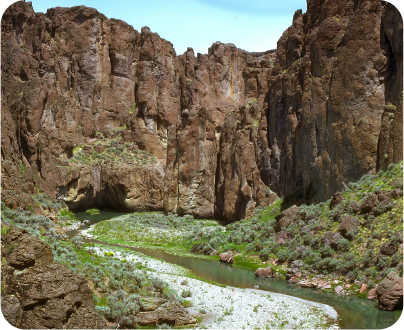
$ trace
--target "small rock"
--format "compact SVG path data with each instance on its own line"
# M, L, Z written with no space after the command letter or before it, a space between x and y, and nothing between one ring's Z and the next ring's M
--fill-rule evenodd
M329 284L328 282L324 280L320 280L319 282L318 280L317 288L322 288L327 285L329 285Z
M231 251L226 251L228 252L224 252L220 253L220 261L227 263L234 263L234 259L233 254Z
M327 289L331 289L333 287L329 284L325 285L321 288L323 290Z
M367 297L368 300L372 300L377 298L377 296L376 292L377 288L375 287L373 288L368 292Z
M303 287L317 287L317 283L314 283L308 280L306 280L298 282L299 285Z
M264 268L258 268L255 272L255 276L260 277L270 278L275 276L275 272L273 271L271 267L268 267Z
M342 292L343 288L343 287L339 285L340 286L335 287L335 291L338 295L339 294Z
M367 289L368 285L365 283L363 283L360 289L359 293L364 293Z

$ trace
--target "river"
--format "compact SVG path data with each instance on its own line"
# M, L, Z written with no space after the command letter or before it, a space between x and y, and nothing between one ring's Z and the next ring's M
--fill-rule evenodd
M260 278L256 277L253 271L239 268L219 262L196 258L173 255L165 252L138 248L128 247L131 249L145 254L146 255L188 268L197 275L206 279L227 285L242 288L253 288L257 286L262 290L285 294L308 300L330 305L338 312L338 324L341 329L382 329L390 327L395 321L395 316L394 312L379 310L375 302L362 299L352 295L342 296L332 293L325 293L318 289L312 288L303 288L298 285L290 283L284 280L273 278ZM79 228L84 229L95 223L115 217L125 213L120 213L101 211L100 214L91 216L84 212L76 213L76 217L80 220L90 220L90 223ZM76 231L71 231L68 236L78 233ZM98 242L105 244L105 242ZM115 244L108 244L112 246Z

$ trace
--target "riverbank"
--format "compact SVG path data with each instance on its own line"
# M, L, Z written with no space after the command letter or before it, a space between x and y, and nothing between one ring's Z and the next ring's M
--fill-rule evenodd
M167 252L171 254L214 260L218 260L221 252L232 251L234 258L233 266L253 270L270 266L278 276L305 287L316 287L322 290L340 295L352 295L373 300L377 297L376 292L378 285L392 272L402 277L402 234L403 226L402 219L403 201L402 178L402 163L390 165L387 171L365 176L359 181L350 183L348 188L334 195L332 199L318 204L287 207L281 198L270 206L260 210L253 217L225 225L218 221L195 219L190 215L181 216L154 212L143 212L128 214L98 223L82 233L109 243ZM380 308L392 310L401 308L389 302L388 306L379 300Z
M188 312L199 320L197 328L222 329L239 329L292 328L305 329L320 328L337 329L337 312L330 306L301 299L281 294L251 289L243 289L220 286L193 278L189 270L183 267L175 265L131 251L121 251L98 245L94 247L87 247L87 249L101 256L113 252L113 257L126 262L141 263L145 268L141 271L155 273L180 295L184 296L191 306L187 308Z

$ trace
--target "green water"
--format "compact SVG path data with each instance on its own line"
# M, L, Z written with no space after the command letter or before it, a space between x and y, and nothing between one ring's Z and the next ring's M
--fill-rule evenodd
M252 288L256 286L261 290L285 294L329 305L335 308L338 314L338 324L341 329L384 329L389 327L395 323L397 313L377 309L375 302L362 299L352 296L340 296L333 293L325 293L318 289L308 288L303 288L299 286L280 279L257 278L252 271L234 267L230 265L214 261L195 258L172 255L161 251L155 251L138 248L129 248L145 254L149 256L188 268L197 275L209 280L231 286L243 288ZM76 213L76 217L81 220L87 219L90 220L90 225L100 221L112 218L123 214L124 213L106 212L102 211L100 214L91 216L86 212Z

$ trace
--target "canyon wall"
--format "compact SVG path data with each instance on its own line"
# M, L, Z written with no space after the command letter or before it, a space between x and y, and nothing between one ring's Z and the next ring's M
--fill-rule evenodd
M82 6L49 9L46 14L33 12L31 2L18 2L9 7L2 17L2 94L1 115L2 201L12 206L29 204L29 194L39 191L64 200L73 211L93 207L118 209L128 211L156 210L233 221L252 215L258 205L266 206L283 195L289 203L311 203L325 200L347 183L402 159L402 17L392 5L378 1L337 1L309 0L307 13L295 12L292 25L279 40L277 50L251 54L230 44L214 43L205 54L195 54L191 48L177 56L172 45L145 26L140 33L124 22L107 18L93 9Z

